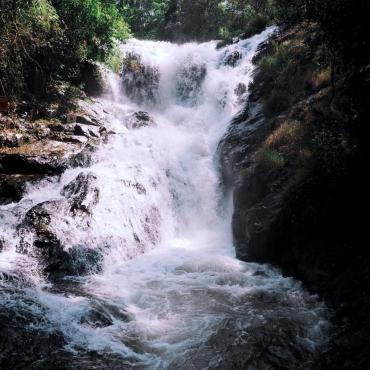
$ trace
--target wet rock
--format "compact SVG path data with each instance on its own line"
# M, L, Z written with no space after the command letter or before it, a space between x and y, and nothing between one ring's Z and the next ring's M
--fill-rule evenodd
M74 127L74 134L78 136L84 136L87 138L99 138L102 132L98 127L93 126L89 126L78 124L77 123Z
M84 136L88 138L90 137L90 134L88 128L83 126L79 124L77 124L76 126L75 124L74 134L78 136Z
M64 125L60 124L52 124L48 125L48 127L51 131L56 132L62 132L66 130L66 127Z
M237 96L239 97L246 93L247 89L247 86L243 83L239 83L235 89L234 91Z
M62 201L48 201L36 205L27 212L23 221L19 228L19 232L23 237L23 244L22 248L26 250L28 249L26 245L28 243L29 235L34 234L33 244L37 252L45 265L45 272L50 273L68 273L71 260L69 256L64 250L52 227L52 221L53 215L62 212Z
M159 99L158 95L159 79L160 78L158 69L152 66L143 64L140 56L133 53L128 53L124 59L122 70L122 81L124 93L132 100L139 104L147 103L151 104L155 104Z
M145 221L143 223L143 229L149 241L154 245L158 243L160 239L159 229L161 220L160 212L159 211L156 207L152 207L146 215L145 217Z
M233 67L235 67L241 59L242 57L242 53L236 50L235 51L228 53L227 52L223 60L223 64L226 65Z
M36 175L10 175L0 174L0 204L7 204L12 202L16 202L20 201L24 193L27 184L35 182L41 179L44 176Z
M70 264L68 270L71 275L84 275L88 274L97 273L101 271L103 259L103 255L101 251L89 248L82 245L78 245L73 247L67 252L70 260Z
M0 148L0 171L4 173L16 174L56 174L61 173L72 164L73 160L81 153L84 148L84 145L80 143L76 144L68 143L64 143L52 140L41 140L34 143L26 144L18 148Z
M248 167L248 163L252 160L250 156L259 148L261 142L268 132L269 124L263 117L261 104L259 103L249 103L233 120L224 136L219 143L218 152L220 159L221 172L223 177L223 182L226 190L234 186L238 182L240 171L244 168Z
M69 135L67 136L63 136L58 138L58 140L63 142L77 144L87 144L89 140L88 139L87 137L79 135Z
M0 369L26 369L57 368L52 365L45 367L40 364L55 356L60 357L64 352L65 360L70 356L63 348L66 343L61 332L51 332L39 330L34 328L35 324L40 323L43 319L37 316L31 310L22 310L21 307L14 308L6 307L1 307L0 312Z
M36 249L36 253L41 259L44 266L44 271L54 278L68 274L71 275L80 275L99 271L102 259L102 255L100 251L94 250L81 245L66 248L62 241L58 236L57 228L63 218L74 217L78 216L79 224L83 225L84 219L88 220L92 210L93 206L97 204L99 192L96 186L96 176L91 173L81 173L76 179L63 188L62 194L66 199L60 199L52 201L47 201L39 204L30 209L26 214L19 228L19 233L22 237L23 241L21 249L25 252L30 249L27 243L31 242Z
M101 125L97 119L90 117L86 115L82 115L80 114L75 116L75 122L86 125L93 126L99 126Z
M66 249L62 242L58 237L54 229L55 218L64 213L63 201L49 201L37 205L28 211L20 228L20 233L24 238L29 239L29 234L34 235L33 240L33 245L36 249L36 254L40 257L44 267L44 272L54 279L68 275L83 275L89 273L95 273L101 270L102 255L100 251L90 249L84 246L79 245ZM75 205L72 198L71 207ZM23 243L28 243L25 239Z
M176 87L176 92L178 97L180 101L185 102L192 105L196 103L198 98L201 91L201 86L205 78L207 73L207 69L205 64L196 64L190 63L184 67L178 74L175 81Z
M148 126L152 127L156 126L156 124L152 117L146 112L142 111L138 111L140 112L136 112L129 116L126 122L126 126L131 129L138 129L144 127L148 127Z
M83 148L81 151L71 158L70 165L72 167L83 167L83 168L91 166L92 162L92 155L96 150L96 144L99 142L91 143L91 145L89 141L87 141L87 143ZM84 137L80 137L78 138L82 138Z
M77 178L64 187L62 191L62 195L68 199L70 203L70 210L74 215L78 213L85 213L90 214L94 205L98 204L99 194L99 190L97 186L97 177L93 173L89 172L90 173L80 173Z

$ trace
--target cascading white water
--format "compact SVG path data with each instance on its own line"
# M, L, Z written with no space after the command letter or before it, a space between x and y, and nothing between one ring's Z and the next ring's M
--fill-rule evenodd
M69 169L59 179L50 179L30 188L20 203L1 207L1 235L7 245L0 255L0 273L21 276L17 294L2 294L0 304L4 308L21 304L45 318L32 325L41 330L62 332L67 342L67 348L77 356L81 349L123 358L127 367L170 369L236 368L249 362L251 367L258 366L253 357L256 353L266 351L266 338L271 337L270 363L274 364L271 356L298 366L302 358L311 359L323 341L326 322L324 318L325 308L303 290L298 282L281 276L279 272L267 266L244 263L235 259L230 228L232 208L230 200L224 199L219 184L216 151L219 142L232 118L244 106L248 91L235 92L240 86L248 86L253 72L252 60L258 45L274 30L270 28L258 36L218 50L215 42L178 45L162 42L132 40L123 46L123 52L139 55L142 64L155 68L159 76L155 101L132 102L121 90L122 81L117 76L109 75L111 93L101 99L97 105L106 111L110 127L115 133L94 155L94 164L88 169ZM103 252L102 268L98 273L66 279L56 287L44 280L35 256L20 254L17 226L28 210L36 204L50 200L64 200L61 190L81 172L92 172L96 178L99 196L88 223L72 217L61 209L52 220L53 227L65 250L81 245ZM133 130L128 123L133 113L146 110L155 123ZM231 66L223 61L234 51L239 59ZM276 353L291 345L286 354Z

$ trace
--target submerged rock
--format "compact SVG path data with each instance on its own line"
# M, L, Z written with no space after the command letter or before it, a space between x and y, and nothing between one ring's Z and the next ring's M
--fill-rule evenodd
M177 74L175 83L177 96L181 102L184 102L192 105L196 103L198 98L201 91L201 86L205 78L207 73L207 69L205 64L198 64L190 63L184 66L181 71Z
M246 93L247 91L247 86L243 83L239 83L235 89L234 91L237 96L239 97Z
M138 129L144 127L152 127L156 126L156 123L150 115L146 112L142 111L138 111L129 116L126 122L125 122L127 127L131 129Z
M242 53L236 50L231 52L226 52L224 57L223 60L223 64L226 65L233 67L235 67L242 58Z

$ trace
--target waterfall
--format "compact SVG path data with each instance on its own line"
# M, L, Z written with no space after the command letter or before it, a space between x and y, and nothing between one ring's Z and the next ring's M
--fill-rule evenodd
M28 187L26 195L19 203L0 206L0 310L20 312L26 318L24 326L32 333L59 333L63 337L62 352L71 354L75 365L98 368L192 369L225 368L274 368L290 364L296 369L311 362L325 339L327 325L325 307L303 289L298 281L283 277L279 271L269 266L242 262L235 258L230 227L232 211L231 200L224 197L220 184L217 159L217 146L233 117L245 106L253 71L252 59L259 45L274 29L270 28L261 34L217 50L216 42L177 44L162 42L131 40L122 46L124 57L122 78L110 73L107 79L110 89L93 107L103 115L111 134L94 155L90 168L69 168L61 176L48 178ZM59 255L46 258L35 245L50 248L51 243ZM57 350L53 365L65 358Z

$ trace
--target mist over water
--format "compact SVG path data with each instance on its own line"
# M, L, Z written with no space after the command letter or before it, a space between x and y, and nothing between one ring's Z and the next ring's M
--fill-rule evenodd
M5 246L0 255L0 308L4 310L11 308L35 317L28 330L59 331L64 335L67 349L78 359L81 353L91 352L122 359L121 368L176 369L239 368L273 368L279 366L307 367L314 359L325 339L327 324L325 307L303 290L300 284L268 266L241 262L235 258L231 232L232 201L223 195L218 168L217 146L233 117L243 108L248 97L247 87L252 78L253 66L251 61L259 44L272 32L272 27L261 34L225 48L216 49L216 42L178 45L165 42L132 40L121 47L125 55L140 56L135 61L145 66L152 81L149 86L132 81L130 91L124 89L122 80L131 76L107 74L108 93L96 103L95 109L104 115L109 128L113 133L94 155L92 167L68 169L61 177L50 178L37 185L30 186L26 195L19 203L0 207L0 236ZM45 201L59 201L51 223L66 252L79 246L98 252L99 259L84 276L72 276L50 283L41 271L43 267L33 250L31 233L27 234L28 249L20 248L22 236L18 227L31 207ZM88 219L73 217L65 210L63 189L81 173L92 173L96 181L94 195L98 194ZM150 125L135 128L133 122L135 112L148 112Z

